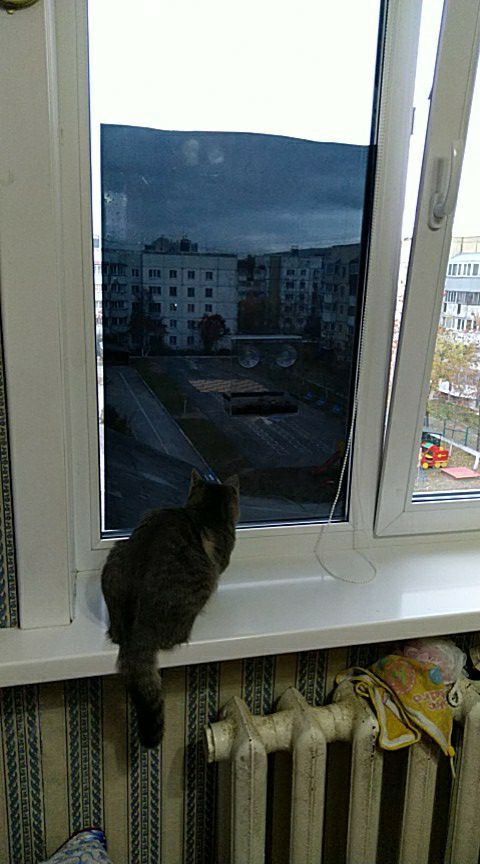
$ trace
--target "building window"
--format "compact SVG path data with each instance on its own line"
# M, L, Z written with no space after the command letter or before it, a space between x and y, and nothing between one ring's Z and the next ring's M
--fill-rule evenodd
M188 336L187 339L187 345L191 346L192 345L194 344L194 337L192 336Z
M170 303L169 308L171 313L177 311L178 307L178 304L176 303Z
M187 325L187 329L195 329L196 322L194 321L196 320L188 320Z
M177 337L175 336L170 336L169 339L169 344L172 345L176 345L177 343Z
M193 270L188 270L187 273L187 278L190 279L195 279L195 271Z
M170 319L169 324L170 328L175 329L177 328L177 320L175 319Z
M177 296L177 288L174 286L170 286L169 289L169 296Z
M190 314L191 313L195 312L195 304L189 303L187 306L187 310Z
M170 269L169 274L169 278L177 278L177 270L175 269Z
M205 279L208 281L212 281L213 279L213 271L206 271L205 274Z
M137 268L132 268L131 271L131 275L134 277L138 277L139 275L139 269Z
M205 312L207 313L211 313L212 311L212 304L205 304Z
M188 287L187 294L188 297L195 297L195 288L193 287Z
M213 295L213 289L211 288L206 288L205 291L205 296L208 297L212 297Z
M302 269L300 272L301 277L302 276L306 276L307 272L306 269Z
M479 269L479 264L473 264L472 271L472 275L474 276L478 275Z
M286 275L293 276L295 274L295 270L293 269L287 269L286 273L288 274Z
M161 276L161 270L159 269L149 269L148 274L150 279L151 278L160 278Z

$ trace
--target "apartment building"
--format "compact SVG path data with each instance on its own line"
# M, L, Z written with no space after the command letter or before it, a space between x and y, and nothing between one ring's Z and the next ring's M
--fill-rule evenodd
M140 351L153 348L161 343L173 349L191 349L202 347L198 325L203 315L218 314L223 317L230 332L235 334L237 327L238 286L237 256L224 253L198 252L198 246L186 238L177 240L161 237L142 249L104 247L101 263L96 262L96 282L101 273L104 342L108 344Z
M453 256L449 261L445 283L443 303L440 320L440 325L446 329L456 331L462 334L470 334L470 338L480 339L480 251L475 252L464 252Z
M321 347L333 350L337 359L342 360L349 356L355 329L359 266L359 244L350 244L328 247L301 249L294 247L288 251L259 256L250 256L239 263L239 296L241 300L265 297L264 312L265 332L309 336L319 338Z

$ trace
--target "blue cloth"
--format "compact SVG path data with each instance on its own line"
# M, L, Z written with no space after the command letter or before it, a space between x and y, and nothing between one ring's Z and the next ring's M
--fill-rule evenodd
M86 829L74 835L58 850L48 859L41 864L112 864L111 859L108 857L106 849L106 839L103 831L96 829Z

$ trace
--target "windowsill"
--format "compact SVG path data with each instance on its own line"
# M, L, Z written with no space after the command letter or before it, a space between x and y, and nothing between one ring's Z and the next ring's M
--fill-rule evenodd
M353 584L333 579L322 570L315 559L293 559L273 564L263 560L234 563L222 580L219 589L195 624L190 643L159 656L159 666L168 667L255 656L469 631L480 629L480 546L472 544L389 546L368 554L378 570L376 578L367 584ZM114 673L117 648L111 645L105 635L107 617L97 573L78 577L76 619L70 626L28 630L0 630L0 687Z

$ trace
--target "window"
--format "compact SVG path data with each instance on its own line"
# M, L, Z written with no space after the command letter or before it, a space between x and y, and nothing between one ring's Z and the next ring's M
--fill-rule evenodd
M190 303L188 304L187 305L187 310L190 314L191 313L195 312L195 304Z
M295 270L293 269L287 269L286 273L288 274L286 275L293 275L295 274Z
M390 409L388 445L386 450L377 528L381 534L408 534L420 530L426 533L454 531L458 527L473 528L478 526L479 461L480 451L478 396L480 376L478 345L469 311L463 305L469 303L471 292L447 290L447 301L457 305L441 325L442 299L450 279L456 277L459 290L465 285L464 277L473 277L469 249L480 233L476 204L480 188L476 156L479 144L480 90L476 68L479 41L469 30L478 27L478 9L472 4L458 17L452 4L446 2L429 117L428 147L423 164L423 184L417 208L417 221L408 270L409 300L402 324L402 351L397 360L394 393ZM449 192L437 174L437 186L426 192L425 177L435 177L435 153L446 153L441 167L451 166L452 182ZM462 44L462 61L453 66L445 59L456 44ZM452 87L465 95L458 104L448 98ZM427 287L421 274L426 266L432 274ZM454 214L452 210L459 182L458 200ZM419 368L430 370L425 377L417 374ZM434 195L440 206L432 205ZM433 314L438 324L432 328Z
M195 329L196 323L194 320L188 320L187 325L188 329Z
M170 311L177 311L178 307L178 304L176 303L171 303L169 306Z
M195 288L193 287L188 287L187 292L187 296L190 297L195 297Z
M192 336L188 336L187 339L187 344L188 346L192 346L194 343L194 337Z
M133 358L143 354L143 359L159 361L157 364L167 377L167 366L169 361L172 368L184 362L181 351L176 352L174 358L165 349L168 345L176 346L176 337L167 333L168 322L150 320L149 300L161 291L147 282L160 278L161 270L151 264L154 255L163 262L163 272L170 271L168 256L185 256L178 266L183 271L194 256L198 256L195 265L200 274L204 272L206 282L209 274L213 283L213 273L218 273L218 283L222 289L222 296L216 305L223 322L217 322L220 331L230 331L218 336L215 346L202 363L228 371L228 375L211 376L212 382L231 380L230 369L235 369L235 378L244 383L271 381L277 385L274 389L279 390L285 400L291 392L289 385L293 381L296 389L292 390L297 410L290 413L290 422L286 411L277 419L277 416L270 423L258 423L266 435L274 435L276 429L296 430L304 436L306 430L298 425L306 414L312 418L312 431L303 440L299 433L288 440L294 440L282 463L278 455L277 439L261 445L267 449L262 451L266 463L269 452L276 471L282 476L283 468L295 472L295 458L298 442L305 440L305 450L310 454L305 466L309 469L304 475L304 484L299 485L289 482L287 487L287 503L283 494L278 494L277 509L274 517L246 511L245 522L253 526L259 523L270 526L268 529L274 536L276 528L271 525L286 525L300 521L302 526L308 522L327 518L332 503L331 489L323 484L322 472L315 472L326 461L327 454L338 457L335 450L336 440L346 440L352 418L348 412L352 395L345 382L355 378L356 360L353 350L347 354L344 328L336 318L333 309L328 310L329 320L323 317L316 321L307 320L308 333L296 333L297 319L294 316L284 326L292 328L288 334L281 323L281 308L278 306L270 329L263 329L269 304L265 303L265 292L255 279L261 280L253 267L251 284L254 288L244 304L229 304L229 291L232 296L239 282L237 282L239 262L247 260L250 253L259 266L265 267L263 285L275 286L279 293L282 274L292 259L298 261L297 268L302 269L302 257L304 262L314 257L310 251L317 243L323 260L324 292L326 297L332 297L336 278L348 266L351 258L359 259L359 272L357 281L357 308L361 309L366 275L366 256L360 237L367 237L371 249L369 266L371 294L366 296L371 311L368 344L365 345L366 357L370 358L365 364L370 370L368 401L373 397L374 404L363 404L360 398L354 452L362 454L358 476L365 478L366 468L362 466L362 459L366 453L369 471L373 467L371 454L380 451L380 443L374 430L381 426L380 418L383 410L383 380L385 376L387 333L389 331L389 312L385 309L391 306L391 296L387 296L393 272L396 240L401 229L397 197L401 200L403 183L401 167L403 165L408 139L407 129L411 119L412 80L410 74L416 49L415 23L408 20L409 11L395 7L392 29L386 36L393 41L396 29L404 37L401 40L400 65L394 64L396 77L389 79L389 87L378 87L379 92L388 93L392 103L381 106L380 116L375 105L375 116L383 123L382 129L387 131L385 142L381 142L389 159L379 160L375 182L379 185L379 190L396 188L398 195L392 196L387 209L381 194L375 195L376 218L372 235L369 235L371 229L371 213L368 207L364 213L361 202L372 200L372 194L364 194L365 192L373 193L374 178L367 172L372 161L370 147L376 147L376 138L370 138L375 74L377 74L375 61L380 5L373 3L367 16L363 8L361 20L365 19L367 31L357 45L359 55L355 63L365 69L364 85L350 76L346 93L341 90L341 82L328 80L333 93L329 110L320 112L322 124L338 119L338 127L332 129L331 136L327 128L321 140L315 140L315 130L321 126L312 124L312 93L308 93L309 81L315 82L315 88L322 79L321 58L314 51L305 53L318 65L312 67L312 74L306 75L304 81L301 76L291 83L295 93L302 93L302 84L304 84L307 108L300 123L297 114L289 114L285 106L288 105L288 94L281 88L281 109L272 122L273 133L265 135L265 129L260 120L258 126L254 124L251 115L244 114L236 127L241 136L246 132L255 137L258 134L261 138L279 137L282 145L291 140L296 148L299 141L307 141L312 152L319 145L327 144L331 148L343 140L342 149L352 147L359 161L350 174L343 170L345 164L337 165L331 174L335 181L344 184L334 204L347 200L343 196L346 192L356 203L355 207L347 207L340 214L335 229L338 230L338 225L345 225L345 233L340 236L331 234L326 241L322 233L327 230L323 224L320 231L315 227L317 240L312 238L310 217L305 222L300 219L302 203L294 194L290 200L285 200L281 213L295 213L296 231L289 228L287 236L281 232L282 235L271 241L272 221L266 217L262 225L255 225L255 237L269 238L261 241L260 247L248 247L249 239L253 235L251 221L246 225L247 219L251 219L252 211L244 214L244 227L236 233L240 236L238 247L231 249L232 236L221 235L219 231L213 244L211 237L194 236L193 227L190 235L188 252L181 250L183 225L181 206L176 231L150 214L151 221L147 231L142 227L134 231L130 228L133 213L142 213L141 208L134 207L137 187L119 183L119 174L124 168L115 164L115 148L120 149L119 142L115 137L119 128L126 130L125 135L136 134L131 130L141 128L145 138L151 136L156 142L165 137L161 130L178 128L169 124L170 108L162 100L162 118L159 120L153 113L135 120L138 126L130 125L126 109L140 107L140 96L147 88L140 83L130 88L135 94L132 105L127 105L130 98L129 88L124 88L118 114L114 114L114 100L108 100L113 114L102 114L101 93L102 93L101 76L103 71L98 67L99 46L106 66L112 68L108 60L108 50L113 52L113 45L110 49L107 40L98 38L94 34L102 31L101 12L103 5L92 0L90 7L91 43L92 61L91 62L92 110L92 128L94 202L104 202L103 215L98 204L94 219L94 232L104 240L101 261L96 264L110 263L104 260L109 241L113 238L110 255L118 254L121 244L122 276L121 261L111 261L112 269L105 268L105 276L116 275L120 284L111 286L114 296L121 296L123 291L128 298L132 292L127 273L139 283L141 276L133 277L132 270L137 269L143 274L143 293L141 297L142 315L132 322L127 314L125 351ZM44 200L40 206L42 191L34 176L53 178L53 171L62 171L63 182L58 187L54 181L52 187L61 190L62 213L54 216L60 226L61 239L51 227L51 222L45 219L44 225L41 218L35 219L40 238L46 240L37 247L42 249L42 260L57 261L57 270L49 264L36 273L37 294L42 294L40 303L33 287L33 280L27 255L22 255L22 247L27 248L28 234L19 234L17 239L12 228L4 226L5 216L1 215L2 297L6 320L6 350L9 357L13 464L20 467L17 472L18 494L16 494L16 506L20 514L23 509L28 514L28 497L21 492L22 475L27 489L40 488L44 498L55 477L57 483L55 496L47 496L55 515L66 514L69 521L70 511L68 502L65 504L65 494L59 491L70 488L67 474L69 464L88 466L87 479L75 474L75 490L82 490L75 503L75 519L79 521L81 537L89 537L88 554L83 558L83 569L88 569L84 564L90 554L91 569L95 569L110 541L110 534L125 532L135 523L141 503L128 500L119 485L122 482L120 466L115 464L113 450L108 450L108 440L103 452L103 470L98 486L113 490L105 506L104 535L94 538L95 527L100 522L98 506L92 498L92 490L96 490L98 475L95 440L105 432L108 439L109 432L103 426L95 427L86 425L91 415L96 396L91 392L91 382L95 377L95 361L92 359L92 346L95 344L94 295L87 283L85 286L85 296L75 296L72 286L78 291L83 279L88 282L88 255L90 254L88 241L89 214L88 213L89 182L84 172L88 130L85 129L83 115L86 114L86 70L81 66L82 74L78 75L69 69L69 64L63 55L58 59L61 75L66 75L60 91L61 104L58 107L62 120L60 126L65 131L65 151L62 149L62 160L54 158L57 151L45 153L46 142L53 133L45 112L43 133L35 137L37 146L41 151L35 165L36 175L29 168L29 161L21 154L29 146L25 136L18 145L18 154L14 154L16 166L22 169L16 175L20 180L13 206L17 208L22 205L22 213L48 214ZM42 349L49 361L43 364L41 378L33 363L30 375L26 376L29 396L28 413L22 408L21 400L24 397L14 394L19 392L15 386L15 369L24 369L26 351L14 348L18 333L15 332L15 294L13 284L26 286L23 302L26 317L22 320L22 329L32 335L31 357L37 357L36 329L43 332L64 334L68 349L63 353L57 340L55 350L49 354L49 340L44 337ZM221 174L229 163L227 158L222 162L223 153L214 148L219 146L219 134L228 138L235 133L232 129L225 135L225 126L219 123L223 119L217 116L206 126L211 132L202 134L217 136L216 139L211 138L212 149L208 151L212 157L207 166L209 181L215 182L214 172ZM316 357L314 350L310 358L307 350L298 349L309 341L317 339L317 345L322 349L321 368L328 369L331 376L323 386L328 390L307 390L299 385L300 378L304 382L317 380L316 377L305 372L315 372L314 359ZM336 518L344 521L341 529L349 530L355 519L355 495L352 495L352 505L349 506L349 481L342 493ZM259 451L255 449L250 441L250 450L242 453L246 484L253 470L257 484L263 481ZM27 91L22 91L19 100L17 91L15 101L22 111L40 112L40 105L36 106L35 93L38 98L36 75L29 76L29 86L32 87L32 97ZM369 523L376 491L377 468L367 475L364 483L365 498L368 502L366 524ZM34 409L36 418L38 405L37 441L30 441L27 449L18 430L28 429L28 418ZM64 563L68 560L64 530L55 538L54 549L62 550L63 564L57 563L53 569L59 573L74 569L70 566L67 568ZM68 618L68 597L63 589L58 593L61 596L61 610L54 597L52 619ZM29 449L36 454L35 481L27 484L27 472L22 466L29 464L26 451ZM218 433L234 423L237 430L252 421L240 415L225 420L225 426L215 427L213 419L210 421ZM189 160L188 171L194 175L196 145L181 151L184 163ZM264 212L260 186L253 183L251 189L257 196L253 213L259 219ZM55 13L64 16L63 23L72 22L70 4L55 4ZM73 404L73 420L80 422L65 423L64 412L71 410L64 405L63 393L67 392ZM359 107L359 115L362 115L362 130L357 134L349 124L353 122L352 106ZM81 194L67 195L65 190L75 188L75 165L78 172L80 164L82 172ZM350 26L344 28L347 33L361 22L356 17L356 8L359 4L351 4L351 16L344 17ZM78 440L73 444L75 459L66 445L66 428L71 427ZM425 306L422 310L426 315L417 315L417 320L431 320L434 303L424 298ZM75 87L80 95L80 110L70 110L69 102L65 105L66 91L69 99L75 98ZM415 369L409 375L409 381L414 383L421 376L425 363L417 362ZM119 12L118 33L116 32L115 52L122 53L121 13ZM218 411L219 391L215 391L213 396L205 396L209 392L198 390L198 399L205 399L204 405L210 399L214 400ZM449 250L433 255L434 261L441 258L444 276L448 265ZM105 391L103 392L107 405L110 398L113 404L114 390L108 383L108 374L105 375ZM72 323L87 319L87 334L77 334ZM60 279L58 271L64 267L58 263L58 249L61 248L68 277ZM193 382L203 380L200 374L194 378L193 364L197 363L197 357L189 359L192 369L188 381L193 388ZM140 187L147 188L150 200L156 200L150 186L146 186L139 170L136 175ZM274 339L261 341L253 337L266 335L281 337L283 341L281 351ZM313 452L310 445L317 441L320 429L323 437L322 452ZM39 531L53 531L50 512L48 524L35 526L36 537ZM236 204L233 212L236 219L239 214L239 201L233 194L227 203L230 207L233 201ZM45 460L39 442L47 442L51 460ZM115 326L122 326L125 317L120 313L129 310L118 310ZM340 369L344 370L340 391L334 386ZM153 494L153 485L158 493L158 484L145 483L146 495ZM67 40L64 43L69 49L66 53L72 67L72 42ZM6 140L5 132L0 131L2 150L12 145ZM87 357L87 363L94 364L86 374L79 364ZM8 87L5 86L1 97L1 108L9 98ZM254 100L245 97L237 101L248 109ZM40 404L35 391L42 392L42 400L48 406L48 413ZM62 369L55 358L66 356L66 368ZM56 453L66 453L63 467L57 461ZM410 299L424 291L414 286L409 295ZM356 472L351 475L352 490L359 483ZM248 90L248 79L242 73L240 85ZM105 371L115 375L113 363L110 367L106 358ZM120 78L109 83L119 93ZM41 463L48 461L49 473L42 473ZM471 20L468 22L467 34L476 32ZM379 66L378 69L386 68L386 74L394 76L391 66ZM203 344L200 328L198 342L200 358ZM264 111L271 110L270 101L263 99ZM193 221L198 230L206 223L199 219ZM144 52L148 60L157 62L152 52ZM134 439L125 443L125 454L128 448L136 445ZM21 262L16 265L16 279L12 279L13 261ZM35 616L35 603L30 603L31 621ZM255 88L261 88L261 77L255 76ZM185 338L179 328L179 341L183 348ZM462 46L462 53L467 41L457 37L458 44ZM227 205L223 201L220 216L225 216ZM296 68L289 70L290 77L301 73ZM78 141L82 142L82 159L79 159ZM309 166L307 181L312 181L312 166ZM388 241L380 249L380 239L384 239L386 233ZM294 369L298 362L302 365L301 375ZM14 29L20 25L14 21L21 16L12 16ZM105 184L103 198L100 183L101 176ZM224 461L216 470L221 475L221 467L228 468ZM302 250L309 249L309 257L302 255ZM344 401L334 401L338 392ZM25 536L28 535L28 518L25 523ZM153 112L155 106L150 105L144 110ZM387 124L382 112L389 111ZM318 14L326 14L326 7L318 10ZM135 72L140 71L140 66L132 63ZM16 228L21 227L21 219L16 219ZM371 351L378 364L371 363ZM335 114L335 106L340 105L342 110ZM464 85L454 91L464 93ZM293 129L286 128L287 121L293 124ZM287 400L282 405L282 410L289 407ZM445 127L453 128L443 117ZM242 189L245 185L245 174L242 174ZM105 289L105 302L111 302ZM100 150L100 135L105 146ZM299 209L291 212L290 203ZM352 342L355 342L358 335L355 330ZM75 387L63 386L74 381ZM74 7L83 8L81 0ZM178 192L177 203L183 204ZM192 448L199 442L192 439ZM227 447L221 456L226 459ZM188 125L179 128L199 128ZM135 152L131 144L126 149ZM40 572L46 572L46 567L40 567ZM83 40L80 27L78 38ZM74 544L83 550L82 543ZM340 130L348 130L343 137ZM64 305L67 327L62 309ZM268 406L262 406L262 410L270 410ZM60 56L65 49L60 45ZM109 337L117 334L104 332ZM62 393L57 382L62 382ZM18 63L12 64L12 68L18 68ZM391 41L389 51L396 42ZM473 52L465 49L469 57ZM208 103L204 111L211 110ZM281 55L276 44L276 54ZM274 188L273 180L270 177L271 187ZM292 245L297 245L297 250L292 250ZM295 536L300 536L303 526ZM377 287L381 284L384 294ZM85 501L91 502L83 507ZM417 339L417 345L423 341ZM406 402L410 402L410 393ZM258 490L258 484L252 488ZM261 495L258 498L261 507ZM340 32L338 27L333 32ZM18 82L18 89L23 83ZM150 183L151 177L145 178ZM438 302L437 311L441 310ZM208 417L213 417L213 410ZM429 273L428 267L423 271ZM400 87L395 86L396 80ZM103 123L102 131L99 124ZM158 62L163 62L160 56ZM157 236L162 231L162 237ZM245 497L251 497L245 492ZM177 93L176 101L179 104Z
M212 304L205 304L205 312L210 313L211 313L213 309Z
M213 295L213 289L209 288L206 288L205 291L205 296L208 297L212 297Z
M177 278L177 270L175 269L170 269L169 274L169 278L172 279Z
M170 286L169 291L169 296L177 296L177 287L173 286Z
M213 280L213 272L211 271L206 271L205 274L205 278L208 282L209 279L210 281Z
M193 270L188 270L187 274L187 278L190 279L195 279L195 271Z
M170 318L169 323L170 328L175 329L177 328L177 320L175 319L171 319Z
M137 277L141 274L140 273L139 268L132 268L131 273L132 276Z

